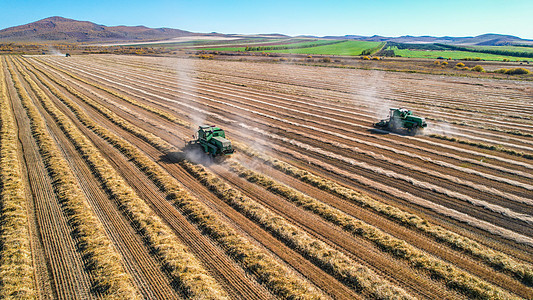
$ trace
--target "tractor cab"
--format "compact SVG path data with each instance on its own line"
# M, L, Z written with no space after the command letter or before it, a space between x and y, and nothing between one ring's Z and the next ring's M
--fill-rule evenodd
M412 115L412 113L410 110L403 108L396 109L394 108L390 108L390 118L391 120L397 118L404 119L408 116Z
M220 128L213 125L201 125L198 129L196 139L187 143L191 146L195 145L200 147L204 153L214 158L221 159L226 158L235 152L231 144L230 140L226 139L225 132Z
M416 134L418 131L422 130L427 127L427 123L423 117L415 116L410 110L403 108L390 108L389 115L389 119L384 119L379 122L374 124L374 127L381 129L385 129L391 131L403 130L407 130L408 132Z

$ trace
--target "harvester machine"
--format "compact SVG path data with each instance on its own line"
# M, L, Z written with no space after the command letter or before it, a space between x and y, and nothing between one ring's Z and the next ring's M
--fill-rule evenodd
M415 134L419 131L427 127L427 124L424 118L413 115L411 111L404 108L391 108L388 119L381 120L380 122L374 124L374 127L391 131L407 130L410 133Z
M219 162L224 160L229 157L234 153L234 149L231 144L230 140L226 139L224 130L214 125L200 125L196 135L196 139L188 142L185 148L194 149L200 149L208 156L213 160Z

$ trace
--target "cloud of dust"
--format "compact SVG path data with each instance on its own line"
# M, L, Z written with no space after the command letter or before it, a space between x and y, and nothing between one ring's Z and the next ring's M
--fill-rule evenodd
M194 59L184 58L178 58L175 68L177 73L178 89L191 94L196 95L196 84L194 76L196 68L196 62ZM205 125L206 118L206 114L202 111L209 108L205 107L200 107L200 105L194 101L191 100L186 97L180 97L178 100L191 106L197 108L202 108L200 109L192 109L188 111L191 122L192 130L196 131L199 125Z
M398 106L395 102L380 95L380 93L389 94L389 89L386 82L383 80L384 76L384 72L374 70L368 71L354 70L350 70L350 75L349 77L353 95L352 102L355 106L364 107L370 111L370 115L374 118L375 122L387 118L389 114L389 109ZM364 71L364 75L360 73Z
M434 134L450 136L456 135L460 133L458 127L444 121L440 120L429 120L425 119L428 125L424 130L424 135ZM442 116L441 118L445 119L446 117L443 113L442 115L443 110L431 102L426 103L426 112L428 112L432 115L437 117ZM423 117L423 112L418 113Z
M55 48L52 46L48 46L48 53L49 51L50 55L59 56L65 56L65 54L60 52L60 51Z

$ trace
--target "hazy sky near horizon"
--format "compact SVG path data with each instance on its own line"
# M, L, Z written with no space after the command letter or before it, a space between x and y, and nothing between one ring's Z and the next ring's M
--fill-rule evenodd
M358 1L324 1L312 0L302 1L272 0L268 1L180 0L117 0L66 1L52 0L0 0L0 29L29 23L51 16L60 16L109 26L122 25L144 25L150 27L168 27L203 33L211 32L230 33L280 33L290 35L372 35L395 36L407 35L456 36L473 36L488 33L509 34L533 40L533 0L454 0L446 1L426 0L394 1L390 0Z

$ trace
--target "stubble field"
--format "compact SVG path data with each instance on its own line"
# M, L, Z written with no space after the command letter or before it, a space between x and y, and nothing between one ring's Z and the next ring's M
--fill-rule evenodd
M1 163L0 298L79 299L266 299L279 298L302 299L512 299L533 299L533 86L530 82L232 61L211 61L195 59L93 55L69 57L33 57L5 56L0 59L0 159ZM237 150L235 155L223 164L201 163L181 150L200 124L220 125ZM390 107L406 107L427 118L429 128L417 137L372 130L372 123L386 116Z

